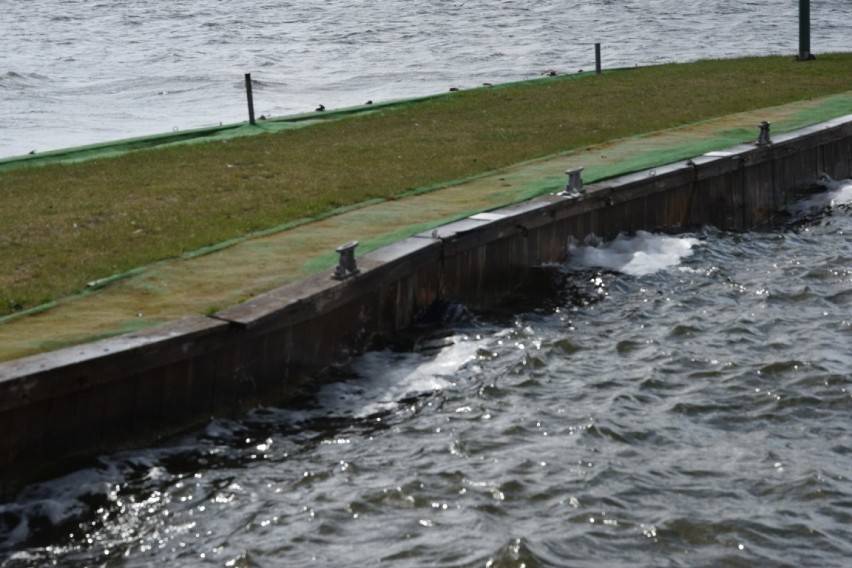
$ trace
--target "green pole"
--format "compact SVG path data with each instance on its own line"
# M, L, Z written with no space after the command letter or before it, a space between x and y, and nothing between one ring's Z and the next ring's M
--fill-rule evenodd
M797 59L802 60L811 60L815 58L810 51L810 0L799 0L799 53Z

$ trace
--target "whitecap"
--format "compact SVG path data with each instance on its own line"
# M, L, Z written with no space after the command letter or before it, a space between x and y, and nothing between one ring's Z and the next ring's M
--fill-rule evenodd
M317 393L318 413L327 416L351 416L360 418L395 409L401 400L411 397L440 391L453 386L456 374L470 362L476 359L478 343L460 335L445 339L445 345L436 351L399 353L384 351L368 352L352 361L352 369L358 378L326 385Z
M794 217L797 218L818 214L823 211L828 210L832 210L840 206L852 203L852 179L838 180L833 180L825 176L821 181L826 190L814 194L793 203L786 208L787 212Z
M579 270L590 268L601 268L635 276L642 276L662 271L679 265L682 260L692 254L693 248L699 241L693 237L679 237L664 235L657 235L640 230L635 236L620 235L611 242L570 247L569 268Z

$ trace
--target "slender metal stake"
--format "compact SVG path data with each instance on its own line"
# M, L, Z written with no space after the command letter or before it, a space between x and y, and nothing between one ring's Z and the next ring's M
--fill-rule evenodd
M601 68L601 43L595 43L595 66L596 74L600 75L602 71Z
M253 125L256 124L254 110L251 77L251 73L246 73L245 78L246 92L248 105L249 119L249 123Z
M799 0L799 52L797 59L802 61L812 60L816 58L810 53L810 0Z

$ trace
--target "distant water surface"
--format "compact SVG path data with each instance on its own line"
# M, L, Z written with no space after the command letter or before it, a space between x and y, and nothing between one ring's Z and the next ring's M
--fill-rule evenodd
M551 69L566 73L594 67L594 43L602 42L604 67L633 66L716 57L798 53L798 2L794 0L593 0L589 1L447 0L329 0L321 2L305 0L35 0L3 2L0 24L0 157L190 128L246 120L244 73L253 73L256 114L282 115L311 111L321 103L330 108L443 92L452 86L463 88L535 77ZM852 45L852 3L847 0L811 1L812 49L815 53L849 50Z

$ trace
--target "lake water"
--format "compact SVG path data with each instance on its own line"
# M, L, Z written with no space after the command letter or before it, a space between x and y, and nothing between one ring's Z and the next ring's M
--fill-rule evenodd
M215 420L206 427L154 447L110 455L66 476L27 488L13 501L0 505L0 566L472 566L847 566L852 550L852 183L848 179L791 208L789 223L778 229L737 234L710 229L675 237L642 233L609 243L576 245L559 274L558 294L423 334L411 350L370 352L353 360L337 382L305 395L296 405L259 409L238 420ZM567 71L593 63L592 43L602 41L606 65L629 65L748 53L795 53L795 2L618 2L394 2L167 2L54 0L4 5L0 90L3 149L12 152L241 119L242 72L251 71L260 82L258 112L275 114L441 91L447 86L526 78L551 68ZM813 2L814 52L847 49L852 2Z
M564 74L594 67L594 43L602 43L603 67L633 66L716 57L798 53L798 0L592 0L580 2L496 0L328 0L321 2L306 0L38 0L3 2L0 37L0 157L245 120L244 73L252 73L256 115L277 116L312 111L320 104L335 108L448 91L450 87L464 88L536 77L552 69ZM817 54L852 49L852 3L848 0L811 1L812 51Z

